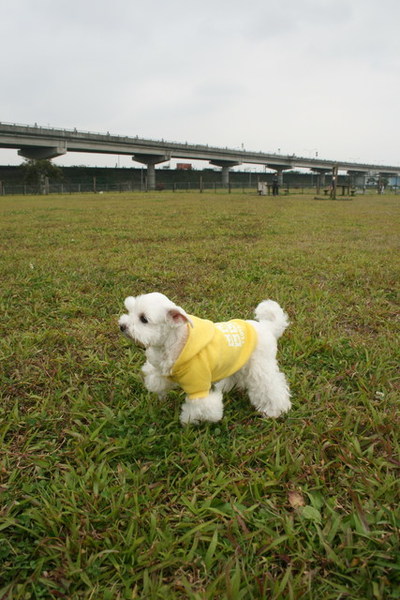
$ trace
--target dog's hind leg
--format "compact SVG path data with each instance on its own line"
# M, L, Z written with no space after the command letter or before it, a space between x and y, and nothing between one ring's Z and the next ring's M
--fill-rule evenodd
M247 382L247 387L250 401L257 411L265 416L275 418L286 412L291 408L290 393L288 385L285 376L277 367L263 368L258 364L255 368L254 365L248 375Z

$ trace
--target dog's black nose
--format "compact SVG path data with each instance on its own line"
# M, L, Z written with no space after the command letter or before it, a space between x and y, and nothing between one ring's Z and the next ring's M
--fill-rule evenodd
M121 332L125 332L127 328L127 325L125 324L120 324L120 330Z

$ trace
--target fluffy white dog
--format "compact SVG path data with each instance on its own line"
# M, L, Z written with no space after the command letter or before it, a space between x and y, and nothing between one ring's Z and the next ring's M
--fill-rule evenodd
M186 392L186 400L182 407L180 421L184 424L204 421L217 422L223 417L222 394L236 387L247 390L251 403L263 416L277 417L291 408L289 388L284 375L279 369L276 357L278 339L289 324L287 315L275 301L267 300L260 303L255 310L256 321L234 320L222 323L215 323L189 315L160 292L125 298L125 306L128 312L120 317L119 324L122 333L137 344L145 348L147 360L142 369L146 388L162 397L170 389L179 386Z

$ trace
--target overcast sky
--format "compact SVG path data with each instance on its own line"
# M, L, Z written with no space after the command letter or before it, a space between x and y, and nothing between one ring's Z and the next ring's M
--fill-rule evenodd
M169 140L296 155L392 165L400 165L399 106L400 102L400 0L201 0L0 0L0 122L30 124ZM55 160L55 164L86 164L115 166L117 158L71 153ZM20 164L16 151L0 150L0 164ZM121 157L117 162L122 166L133 166L129 158Z

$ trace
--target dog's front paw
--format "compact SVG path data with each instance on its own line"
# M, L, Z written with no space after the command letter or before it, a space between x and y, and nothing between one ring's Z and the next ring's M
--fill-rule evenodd
M171 383L168 378L159 373L159 371L149 363L147 363L142 367L142 371L144 378L144 384L147 390L160 396L165 396L167 391L172 387Z
M210 393L208 397L191 400L188 397L182 406L180 420L183 425L192 424L197 424L204 421L211 422L217 422L221 420L223 415L222 393L215 391Z

